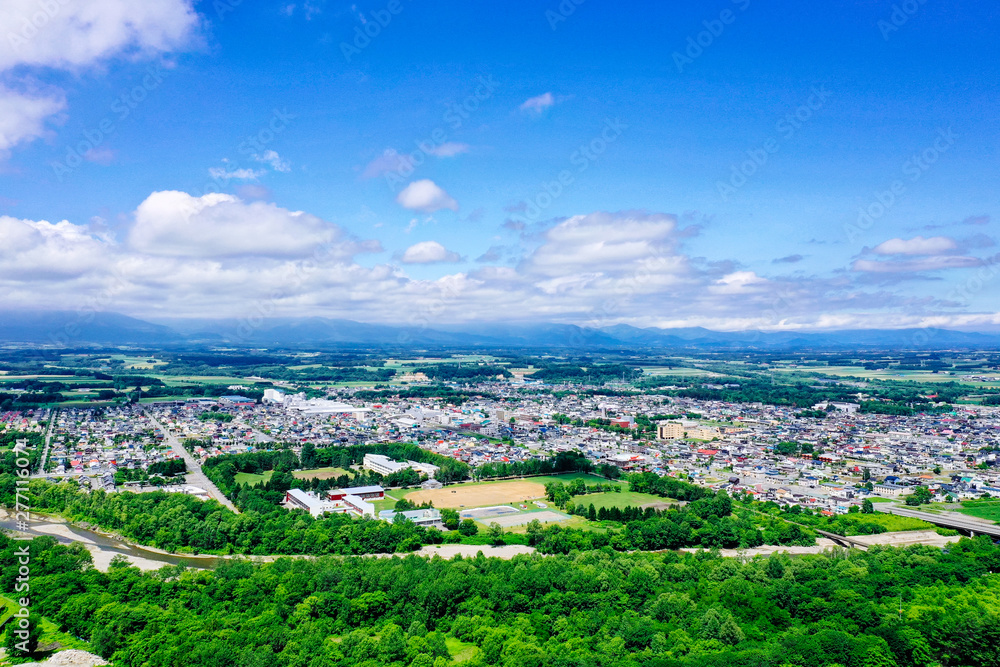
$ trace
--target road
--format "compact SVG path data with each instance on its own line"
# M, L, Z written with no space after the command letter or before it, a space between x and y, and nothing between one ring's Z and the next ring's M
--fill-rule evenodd
M151 422L163 432L165 441L169 444L176 454L184 460L188 468L187 483L205 489L210 496L234 512L239 513L237 509L204 473L200 465L171 432L153 416L151 411L144 409L145 413Z
M975 535L986 534L996 539L1000 537L1000 525L982 521L950 511L941 513L932 513L891 505L877 503L873 505L877 511L902 516L917 518L939 526L965 531Z
M51 412L50 418L45 437L43 451L40 460L40 465L38 471L39 474L44 473L53 432L58 412L58 408L53 408Z

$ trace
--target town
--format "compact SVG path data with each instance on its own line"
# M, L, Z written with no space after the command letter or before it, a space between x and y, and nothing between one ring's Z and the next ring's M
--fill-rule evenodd
M449 386L467 395L462 401L431 396L367 398L374 386L330 387L311 399L293 387L265 389L258 399L235 393L217 397L4 413L2 423L9 430L48 431L37 475L54 482L72 480L84 489L138 492L164 490L227 501L207 478L177 475L218 457L288 449L305 461L304 451L378 445L382 443L414 443L427 452L469 465L469 480L518 476L516 465L548 460L562 453L576 453L611 478L645 471L786 506L799 505L830 515L851 513L872 497L903 501L919 487L940 503L1000 497L1000 406L969 403L904 415L860 411L864 390L856 391L858 402L822 401L807 408L763 403L700 399L671 395L672 385L638 394L631 384L542 383L523 376ZM406 469L414 472L404 486L432 490L442 488L436 465L369 454L355 464L334 455L331 459L349 479L360 473L374 484L325 490L323 494L297 488L288 489L284 506L318 515L336 511L393 521L387 478ZM403 512L406 519L441 527L439 512ZM428 379L409 375L407 389L432 386ZM699 383L704 390L735 389L739 384ZM545 519L564 519L549 507ZM307 469L295 475L308 480Z

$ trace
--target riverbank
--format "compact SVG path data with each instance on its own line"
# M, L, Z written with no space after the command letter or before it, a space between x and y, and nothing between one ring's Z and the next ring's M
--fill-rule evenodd
M852 536L852 540L862 542L870 546L879 545L898 547L903 547L915 545L925 545L942 547L959 540L961 536L941 536L932 529L922 531L908 531L890 532L874 535ZM825 538L817 538L815 546L794 546L768 545L747 549L720 549L719 553L724 557L741 557L768 556L774 553L786 553L790 555L815 554L821 553L827 549L841 546L832 540ZM703 550L698 548L684 548L680 551L693 552Z
M193 554L172 553L155 547L133 544L119 536L89 525L75 525L56 515L33 514L29 534L49 536L63 544L80 543L91 553L94 566L101 571L108 571L113 559L118 556L123 556L134 566L144 571L153 571L169 565L181 564L195 569L213 569L224 559L237 558L247 558L256 562L271 562L281 557L300 558L316 558L311 555L270 555L264 556ZM489 557L510 559L517 555L534 552L535 548L522 545L509 545L498 547L478 545L446 544L442 545L427 545L412 553L419 556L428 557L439 556L448 560L455 556L474 557L480 552ZM0 528L14 530L15 526L12 514L0 508ZM405 556L409 554L400 553L396 554L371 554L366 556L379 557Z

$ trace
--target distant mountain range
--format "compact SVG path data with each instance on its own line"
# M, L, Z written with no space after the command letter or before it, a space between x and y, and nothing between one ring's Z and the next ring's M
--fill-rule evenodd
M719 332L698 327L665 329L635 327L623 324L607 327L591 328L555 323L448 325L429 327L380 325L317 317L268 319L251 324L238 319L173 319L156 324L115 313L94 313L84 316L70 311L0 312L0 342L72 347L92 345L163 345L167 346L222 345L242 347L301 348L318 347L555 347L693 349L846 349L858 348L921 349L955 347L1000 349L1000 334L965 332L940 329L848 330L825 332Z

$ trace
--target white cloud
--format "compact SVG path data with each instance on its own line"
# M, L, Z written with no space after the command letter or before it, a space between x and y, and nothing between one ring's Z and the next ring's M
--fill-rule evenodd
M444 158L453 157L468 152L470 148L468 144L456 142L445 142L428 150L433 155L440 158Z
M255 170L247 168L240 168L230 169L226 167L213 167L209 169L209 174L213 179L226 181L231 180L256 180L262 175L266 174L266 170Z
M762 278L752 271L737 271L726 275L716 281L708 288L712 293L719 294L728 294L732 295L745 293L749 291L754 291L767 284L768 281Z
M527 259L526 268L533 273L549 275L563 275L571 271L590 272L599 271L618 273L634 271L637 267L636 262L670 263L677 259L674 252L674 237L677 230L677 219L672 215L633 213L617 214L600 212L568 218L544 233L544 243Z
M76 73L82 68L95 65L119 55L131 57L149 56L173 50L189 42L200 22L190 0L98 0L3 0L0 4L0 25L5 33L0 40L0 73L18 72L17 76L7 75L8 85L0 85L0 156L15 146L45 136L45 123L66 107L62 91L37 94L31 90L31 80L19 72L27 68L52 68Z
M23 220L0 215L0 238L4 239L0 247L0 275L4 278L43 280L72 278L104 269L110 249L107 243L95 237L86 226L75 225L65 220L58 222Z
M422 147L410 154L403 154L393 148L386 148L382 154L370 161L363 169L360 176L363 179L375 178L384 174L395 173L400 180L409 177L424 160L421 156L422 151L441 159L454 157L467 152L471 149L468 144L456 142L445 142L437 146Z
M139 205L135 213L135 223L128 236L130 247L146 254L191 257L220 257L246 255L270 257L307 257L318 252L338 258L349 258L353 253L376 248L363 246L349 239L341 228L304 212L287 210L266 202L244 202L231 195L213 193L195 197L183 192L166 191L153 193Z
M975 257L959 255L947 255L943 256L934 256L911 260L903 260L881 261L860 259L855 261L852 265L853 270L871 273L908 273L974 267L982 264L982 260Z
M15 91L0 84L0 156L18 144L43 137L46 133L45 121L65 108L65 101L62 94L36 95Z
M456 253L448 250L442 245L435 241L424 241L411 246L401 255L401 262L408 264L423 264L460 261L460 256Z
M528 99L519 106L520 110L528 113L540 114L555 104L556 100L554 96L550 91L545 93Z
M113 163L116 157L116 151L107 146L102 146L89 149L82 157L89 162L107 166Z
M430 213L445 209L457 211L459 207L457 202L446 192L432 181L428 179L423 179L411 183L399 193L396 199L397 203L407 209Z
M921 235L910 239L894 238L886 241L873 248L873 252L880 255L939 255L949 253L957 248L957 244L953 239L941 236L926 238Z
M260 155L253 155L256 161L268 164L272 170L285 173L289 172L291 168L290 163L286 160L282 159L276 151L269 149Z
M53 0L48 3L37 0L5 0L0 5L0 25L4 26L5 37L0 40L0 71L23 65L70 69L91 65L122 53L145 55L172 50L185 44L199 24L199 19L190 0Z

